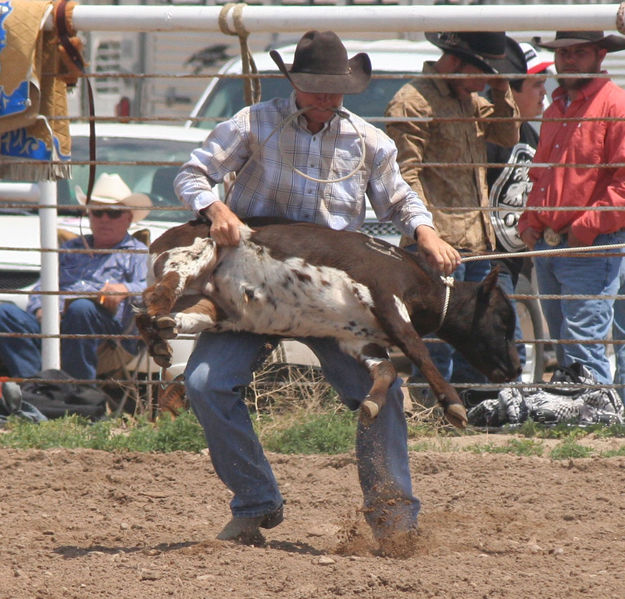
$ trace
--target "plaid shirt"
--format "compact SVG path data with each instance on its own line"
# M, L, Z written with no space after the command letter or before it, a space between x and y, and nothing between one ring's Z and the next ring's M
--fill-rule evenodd
M406 235L413 237L416 227L423 224L433 226L431 216L419 197L402 178L396 162L397 148L384 132L344 109L350 120L334 116L320 132L312 134L306 127L305 117L301 116L285 124L285 120L297 110L293 93L289 98L278 98L243 109L229 120L217 125L201 147L192 152L190 160L182 167L175 180L175 190L182 202L197 212L219 199L213 188L231 172L238 174L226 202L239 217L258 216L277 216L299 221L314 222L335 229L357 230L364 223L367 196L379 220L392 222ZM347 175L358 166L362 152L362 143L355 128L364 136L365 160L352 176L342 181L323 183L309 180L293 170L292 166L313 178L335 180Z

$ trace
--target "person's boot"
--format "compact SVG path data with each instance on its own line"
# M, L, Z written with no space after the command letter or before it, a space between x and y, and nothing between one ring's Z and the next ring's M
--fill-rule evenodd
M267 514L256 517L239 517L233 516L231 519L217 536L217 540L226 540L248 545L262 545L265 541L264 537L260 531L260 528L270 529L280 524L283 520L283 504L275 510Z

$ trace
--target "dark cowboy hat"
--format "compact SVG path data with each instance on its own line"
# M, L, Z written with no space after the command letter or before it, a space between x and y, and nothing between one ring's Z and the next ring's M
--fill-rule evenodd
M540 47L553 50L564 47L580 44L592 43L611 52L619 51L625 49L625 38L614 35L605 36L603 31L557 31L554 41L540 43L536 44Z
M280 70L289 80L294 87L304 92L311 93L321 93L354 94L363 91L368 85L371 75L371 63L369 57L366 53L360 53L348 60L345 47L337 35L333 32L309 31L301 38L296 47L293 64L286 66L277 50L271 50L270 55Z
M428 41L445 51L455 55L479 68L487 74L526 74L526 64L523 52L518 43L503 32L428 32L424 35Z

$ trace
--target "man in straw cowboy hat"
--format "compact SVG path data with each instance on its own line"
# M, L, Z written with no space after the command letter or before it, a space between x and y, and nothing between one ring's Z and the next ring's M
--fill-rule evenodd
M519 123L514 120L519 114L506 78L486 78L485 75L512 74L517 77L526 73L526 64L523 52L517 42L502 32L456 32L452 33L426 33L426 39L444 52L437 61L426 61L423 66L424 77L412 80L399 89L389 104L386 114L399 120L387 124L387 131L397 145L399 167L404 178L432 210L435 224L443 239L459 251L481 253L495 248L495 234L487 212L488 192L485 167L472 165L487 163L486 148L487 140L510 148L519 140ZM434 361L445 378L457 382L486 382L485 377L472 368L453 347L445 343L432 344L427 345ZM486 260L462 263L454 272L454 278L463 281L482 281L490 270L490 262ZM414 389L410 392L421 402L427 401L428 392ZM492 102L479 95L489 83L491 88ZM415 366L413 382L425 381ZM410 247L412 239L402 239L402 245Z
M65 250L81 250L75 253L63 252L59 253L59 278L61 321L61 334L70 336L83 334L104 335L118 335L124 333L135 319L128 295L141 293L146 286L147 258L143 253L121 253L125 250L146 250L146 246L127 233L130 224L144 218L149 213L150 199L144 194L133 194L118 174L103 173L96 182L87 209L92 233L71 239L60 247ZM0 359L10 376L29 377L41 371L41 342L39 338L3 338L0 344ZM61 368L77 379L94 379L96 375L97 351L102 339L65 338L61 342ZM41 296L36 293L41 286L37 282L25 311L11 303L0 304L0 332L41 334ZM136 343L131 340L123 340L123 346L131 353L136 353ZM116 249L120 253L89 253L85 249ZM85 204L85 195L78 186L75 194L80 204Z
M317 223L335 229L358 230L365 218L365 192L379 219L392 221L408 236L415 240L440 272L450 273L458 264L459 254L436 235L430 215L418 195L403 182L396 164L396 148L384 133L342 107L343 95L364 91L372 74L369 57L363 53L348 59L345 47L334 32L309 31L297 43L293 64L287 65L276 50L270 55L295 89L289 98L278 98L247 107L226 122L219 123L181 169L175 181L176 193L186 205L211 219L211 235L219 244L236 245L239 241L240 216L274 216ZM217 538L252 544L264 540L259 529L276 527L283 519L283 497L254 430L239 390L250 382L272 338L246 333L202 334L188 363L185 376L187 395L204 430L216 472L234 494L231 503L232 518ZM356 448L365 506L365 516L382 546L398 536L414 534L420 502L413 496L408 464L406 424L403 413L403 398L399 378L389 392L388 402L371 427L359 426ZM327 378L347 406L356 410L372 384L366 370L342 352L334 340L310 338L303 340L317 355ZM229 194L222 203L212 189L231 172L238 174Z
M527 203L528 208L545 207L545 210L526 210L521 217L518 226L521 239L531 249L541 250L583 246L619 244L625 242L625 212L617 208L625 208L625 168L619 165L625 162L625 92L606 77L599 77L602 62L607 53L625 49L625 38L596 31L557 31L554 40L538 45L553 51L560 86L552 93L553 102L544 114L544 119L559 119L543 122L530 176L533 184ZM618 292L621 257L606 255L566 255L562 256L541 256L534 259L540 294L550 295L589 295L588 299L545 299L541 301L551 338L581 341L556 345L556 355L561 368L579 361L590 369L599 383L612 383L613 378L604 340L608 338L612 322L613 300L597 298ZM596 207L615 207L614 211L592 210ZM548 210L570 206L571 210Z

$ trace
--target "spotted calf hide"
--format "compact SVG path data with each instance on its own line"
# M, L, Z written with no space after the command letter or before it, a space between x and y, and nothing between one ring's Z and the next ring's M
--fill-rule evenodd
M308 223L268 224L255 220L241 228L241 243L236 247L217 246L209 236L208 224L194 221L166 232L149 248L153 258L153 282L144 293L145 310L137 316L137 324L151 354L160 365L169 366L171 351L166 340L182 333L241 331L295 338L314 336L335 338L344 351L366 365L372 377L372 389L361 405L363 419L370 422L384 405L387 389L397 377L386 350L391 345L400 348L421 370L452 424L465 426L466 412L455 390L439 375L420 336L438 329L438 334L458 348L477 369L496 381L513 380L521 370L513 339L515 316L510 302L496 285L496 272L481 284L460 283L451 292L436 273L431 271L424 259L361 233L339 232Z

